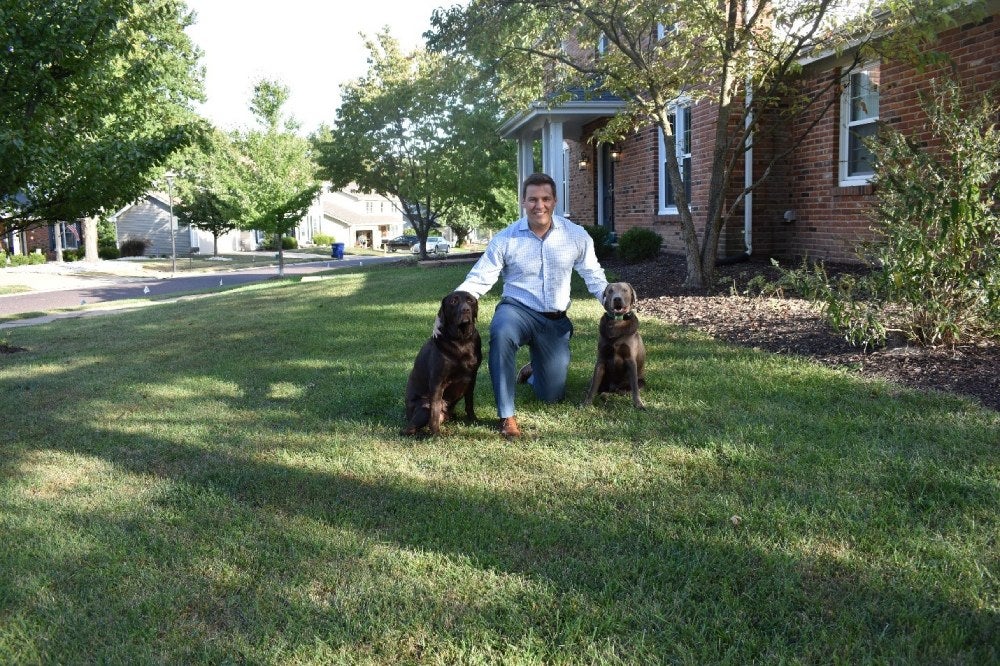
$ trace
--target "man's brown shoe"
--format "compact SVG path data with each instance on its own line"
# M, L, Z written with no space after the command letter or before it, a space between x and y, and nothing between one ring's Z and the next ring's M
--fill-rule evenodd
M502 436L509 439L519 438L522 434L515 417L511 416L512 417L501 418L499 422L499 431Z
M517 375L516 381L518 384L522 384L526 383L533 373L533 369L530 363L529 363L522 366L519 371Z

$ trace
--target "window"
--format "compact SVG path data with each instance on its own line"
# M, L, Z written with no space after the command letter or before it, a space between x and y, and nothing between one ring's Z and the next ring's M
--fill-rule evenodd
M597 47L597 51L599 55L603 55L607 52L609 41L606 34L602 33L598 38Z
M841 185L867 183L873 173L873 165L872 154L865 144L866 139L875 135L879 116L879 70L877 65L870 65L852 73L847 77L841 101L840 153L840 171L839 178Z
M686 196L690 201L691 187L691 107L689 102L676 102L669 116L669 122L674 134L673 145L669 147L676 155L685 189ZM664 135L661 130L659 145L659 192L660 206L659 214L670 214L678 212L674 191L669 178L666 167L666 160L669 154Z
M675 32L677 28L677 23L668 23L658 22L656 28L656 39L661 40ZM677 8L674 3L669 3L664 8L664 12L669 14L670 18L676 16Z
M79 248L81 241L80 224L66 222L59 224L53 224L49 225L49 244L50 250L54 251L55 247L56 235L59 235L62 249L67 250L74 250Z

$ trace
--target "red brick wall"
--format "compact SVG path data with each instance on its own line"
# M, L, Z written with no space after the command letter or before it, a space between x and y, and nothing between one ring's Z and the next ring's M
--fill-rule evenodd
M871 237L868 211L873 197L871 186L839 187L838 178L840 106L838 86L823 93L824 87L841 72L828 66L807 71L801 83L822 109L830 101L830 109L814 128L807 130L816 117L803 117L790 127L765 119L764 128L756 135L754 173L760 175L771 156L787 146L787 140L804 132L807 136L791 155L774 166L771 178L754 193L752 238L754 255L794 259L804 256L832 261L857 262L855 250L860 241ZM980 92L1000 81L1000 16L996 15L979 22L959 26L942 33L934 49L948 54L952 64L922 73L902 62L882 62L880 69L880 119L897 129L919 135L923 120L917 101L917 92L928 90L928 79L952 69L968 90ZM622 161L616 166L616 231L620 234L635 226L648 227L663 236L665 252L683 253L679 217L658 215L658 136L656 128L648 127L624 140ZM711 156L714 146L714 108L702 103L692 110L692 209L699 234L703 228L709 185ZM596 127L584 128L583 142L573 145L570 209L574 220L582 224L593 224L596 217L596 150L587 140ZM728 222L720 240L720 256L743 251L743 216L740 208ZM728 207L743 188L743 160L739 161L727 199ZM582 172L575 168L581 150L589 154L590 166ZM792 209L797 219L787 223L783 216Z
M871 237L868 214L873 197L871 186L839 187L838 181L839 130L840 108L835 99L833 108L797 150L789 163L789 171L783 183L788 191L787 205L796 211L798 220L786 226L783 250L784 255L817 257L835 261L858 261L855 249L860 242ZM930 78L948 75L950 69L968 92L981 92L1000 81L1000 26L995 15L981 22L959 26L942 33L934 49L949 56L952 64L921 72L907 63L896 61L882 61L880 68L880 120L897 130L926 141L923 113L918 103L918 95L929 90ZM828 77L839 75L837 70L815 73L805 84L817 90ZM792 132L801 131L807 117ZM773 203L769 213L777 213Z
M571 219L578 224L587 225L594 225L596 221L596 197L595 193L596 151L592 143L584 141L579 142L566 140L570 148L569 169L570 194L569 209ZM586 156L588 164L584 170L580 170L579 165L581 156Z
M47 255L50 259L54 259L54 253L50 251L50 246L52 242L48 225L41 225L32 228L25 232L23 232L28 253L32 253L37 249L41 250L42 254Z

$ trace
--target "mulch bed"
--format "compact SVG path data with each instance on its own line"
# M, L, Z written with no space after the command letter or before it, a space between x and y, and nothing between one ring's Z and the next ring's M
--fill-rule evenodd
M922 348L903 345L891 348L865 350L852 346L824 320L816 305L795 297L773 298L746 295L748 282L759 274L772 283L777 280L778 273L769 262L757 260L717 267L715 284L701 292L683 287L686 269L684 257L675 255L662 255L655 260L629 265L613 260L603 260L603 266L619 280L630 282L639 294L638 312L667 322L700 330L719 340L775 353L798 355L832 367L840 367L866 377L878 377L917 389L946 391L972 397L988 408L1000 411L1000 340L972 342L951 348ZM828 265L826 270L832 274L840 270L856 271L857 267Z

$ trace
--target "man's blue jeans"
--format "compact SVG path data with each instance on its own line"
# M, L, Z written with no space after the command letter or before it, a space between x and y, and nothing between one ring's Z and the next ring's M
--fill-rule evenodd
M516 355L519 348L526 345L530 347L530 360L533 370L531 383L536 397L545 402L556 402L564 398L570 357L570 340L574 328L568 317L552 320L528 308L508 299L502 299L495 310L490 327L489 369L499 417L504 418L514 415L514 400L517 369Z

